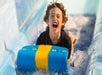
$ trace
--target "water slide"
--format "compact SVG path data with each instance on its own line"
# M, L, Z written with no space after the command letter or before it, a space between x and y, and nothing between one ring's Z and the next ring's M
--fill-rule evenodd
M46 27L46 23L44 22L43 21L43 17L45 13L47 5L53 0L31 0L27 1L23 0L0 0L0 75L21 75L26 74L23 72L18 71L14 68L16 67L15 63L17 56L18 51L24 46L28 45L35 44L36 40L40 33L44 31ZM66 25L65 29L66 31L70 31L77 36L78 39L76 44L75 47L76 50L81 50L78 52L80 55L81 51L89 52L88 53L90 58L87 63L86 68L81 68L85 70L85 71L80 72L80 74L78 75L100 75L102 74L101 69L102 71L101 64L102 66L101 55L102 55L101 48L101 21L102 17L101 13L102 7L102 1L100 0L95 0L91 1L87 0L76 0L78 1L72 0L59 0L59 2L62 2L65 6L67 13L67 14L69 17L69 21ZM37 74L38 75L43 73L37 72L33 75ZM28 75L30 75L33 73L26 73ZM81 39L84 37L86 39ZM81 57L80 61L82 59ZM70 25L71 23L71 27ZM85 66L84 64L83 66ZM87 32L88 31L90 32Z

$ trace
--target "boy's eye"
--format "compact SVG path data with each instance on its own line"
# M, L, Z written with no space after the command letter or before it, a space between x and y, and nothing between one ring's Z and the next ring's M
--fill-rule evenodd
M60 15L56 15L57 19L58 18L60 18ZM55 15L52 15L51 16L53 19L55 16Z
M54 17L54 14L50 14L50 17Z
M59 14L58 16L57 14L57 18L60 18Z
M52 19L54 16L55 15L51 15Z

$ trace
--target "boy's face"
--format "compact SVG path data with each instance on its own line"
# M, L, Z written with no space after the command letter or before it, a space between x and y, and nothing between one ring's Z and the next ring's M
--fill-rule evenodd
M62 22L63 18L62 17L62 12L59 8L55 7L57 8L52 8L49 13L49 17L47 22L49 26L50 31L53 32L60 32L61 30L62 25L64 25Z

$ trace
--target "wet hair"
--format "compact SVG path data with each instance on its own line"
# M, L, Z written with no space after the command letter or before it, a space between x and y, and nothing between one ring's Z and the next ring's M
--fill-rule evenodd
M68 18L66 15L66 10L65 10L63 5L64 4L55 2L53 3L49 5L48 5L45 16L44 17L44 21L47 22L49 17L50 11L51 9L56 7L60 9L62 12L62 22L65 23L67 22ZM64 24L61 29L62 31L64 28ZM49 27L46 28L49 29Z

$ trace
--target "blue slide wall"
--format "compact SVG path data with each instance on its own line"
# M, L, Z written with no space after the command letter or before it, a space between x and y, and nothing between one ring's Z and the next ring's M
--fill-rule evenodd
M101 69L102 63L102 0L100 0L100 3L99 3L96 15L96 20L94 32L93 39L89 49L90 59L88 67L86 74L87 75L87 74L92 75L101 75L102 73L102 67Z

